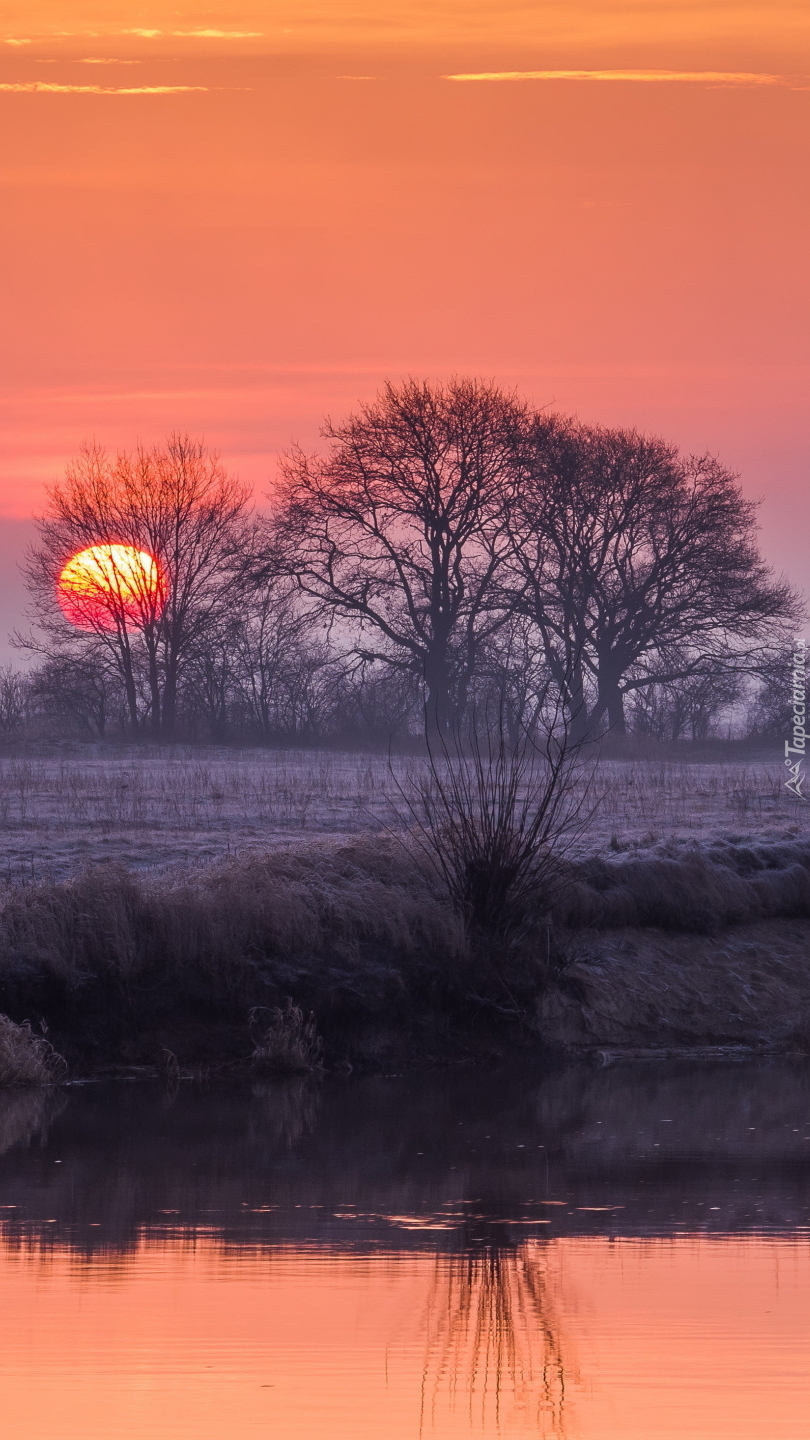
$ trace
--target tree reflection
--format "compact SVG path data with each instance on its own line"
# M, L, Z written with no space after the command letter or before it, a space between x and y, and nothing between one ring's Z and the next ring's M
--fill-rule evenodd
M32 1087L4 1092L0 1098L0 1155L19 1147L28 1147L35 1141L45 1144L50 1126L65 1108L68 1101L64 1091L51 1087Z
M252 1088L253 1103L250 1109L248 1124L248 1134L251 1140L258 1141L263 1145L279 1145L289 1149L314 1131L321 1102L321 1092L318 1076L294 1076L257 1082Z
M469 1218L457 1231L457 1250L439 1255L424 1322L428 1337L423 1371L420 1435L437 1428L444 1405L456 1410L460 1398L466 1401L471 1426L498 1429L507 1418L522 1418L539 1435L565 1437L566 1374L570 1375L570 1362L565 1363L557 1297L558 1281L552 1266L554 1249L545 1242L532 1239L516 1242L511 1239L506 1225L481 1218Z

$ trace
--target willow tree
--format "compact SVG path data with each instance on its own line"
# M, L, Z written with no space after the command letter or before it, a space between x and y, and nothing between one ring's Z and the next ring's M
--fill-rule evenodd
M505 500L520 468L528 412L522 402L495 386L466 378L439 385L411 379L399 385L387 384L380 395L340 425L327 424L322 433L328 444L326 455L308 456L297 450L285 458L275 520L276 558L282 553L299 586L329 617L355 623L353 647L357 655L419 676L425 686L428 727L445 732L463 704L481 645L504 623L505 613L495 598L495 580L506 555Z

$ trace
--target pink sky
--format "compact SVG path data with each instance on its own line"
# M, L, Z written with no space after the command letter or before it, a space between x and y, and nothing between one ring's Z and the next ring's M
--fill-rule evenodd
M390 376L472 372L518 386L539 404L660 432L687 448L710 449L741 473L747 493L762 497L763 546L770 560L808 586L808 157L810 11L798 4L565 3L497 5L474 0L241 3L173 6L150 4L12 2L0 21L0 180L6 193L0 249L3 324L0 351L0 641L23 607L15 563L48 483L89 435L115 449L183 428L205 436L262 496L272 483L276 454L294 439L314 446L324 412L338 416ZM456 74L542 77L453 80Z

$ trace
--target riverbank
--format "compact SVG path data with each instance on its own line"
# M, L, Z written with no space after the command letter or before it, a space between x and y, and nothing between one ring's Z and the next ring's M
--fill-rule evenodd
M0 1012L53 1045L74 1078L143 1067L181 1072L249 1068L385 1069L491 1059L518 1051L533 1055L727 1047L782 1053L810 1052L810 843L790 840L758 845L719 841L707 847L583 859L561 871L551 910L522 944L507 950L471 942L458 918L399 840L378 835L310 841L150 877L99 864L70 881L11 887L0 910Z

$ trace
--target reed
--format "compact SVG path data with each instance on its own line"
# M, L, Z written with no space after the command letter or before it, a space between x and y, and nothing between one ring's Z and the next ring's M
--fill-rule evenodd
M17 1024L4 1015L0 1015L0 1086L48 1086L59 1083L65 1077L66 1067L65 1062L45 1037L36 1035L27 1020Z
M322 1069L323 1041L317 1031L315 1016L310 1011L308 1015L288 996L283 1006L273 1007L260 1030L263 1011L255 1006L249 1018L257 1032L251 1059L254 1069L269 1072L307 1073Z

